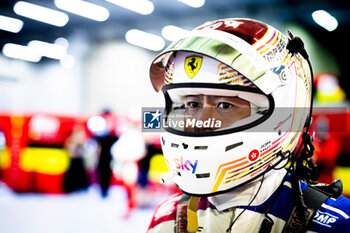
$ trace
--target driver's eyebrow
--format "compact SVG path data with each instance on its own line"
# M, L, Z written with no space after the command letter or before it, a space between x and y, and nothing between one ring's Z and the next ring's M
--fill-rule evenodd
M222 100L227 100L237 103L242 103L249 102L237 96L213 96L217 99Z
M212 96L210 97L217 98L224 98L233 99L237 99L235 98L242 99L240 97L236 96L218 96L214 95L216 96Z
M189 95L185 96L185 98L199 98L201 96L197 95Z

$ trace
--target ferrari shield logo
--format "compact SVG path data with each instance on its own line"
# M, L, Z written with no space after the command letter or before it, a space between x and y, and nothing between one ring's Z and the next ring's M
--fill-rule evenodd
M202 57L196 56L190 56L185 59L185 71L188 76L188 77L192 79L198 72L201 66L202 62Z

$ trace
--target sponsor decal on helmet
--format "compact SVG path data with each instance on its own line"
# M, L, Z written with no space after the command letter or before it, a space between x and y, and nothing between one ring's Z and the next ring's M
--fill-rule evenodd
M260 154L258 150L256 149L253 150L249 153L248 158L250 161L254 161L257 160Z
M252 83L237 71L223 63L219 63L217 70L218 81L224 83L229 84L244 85L247 83L251 84Z
M292 114L290 114L283 120L278 122L278 124L276 126L276 128L275 126L273 130L277 130L279 128L286 122L290 119L292 118Z
M174 159L176 166L177 170L178 169L191 171L193 175L194 174L195 174L196 169L198 164L198 160L196 160L193 162L189 161L191 160L186 160L184 163L183 158L182 156L179 158L175 158L175 161Z
M201 66L202 62L202 57L198 56L190 56L185 59L185 61L184 66L186 74L188 75L188 77L192 79L198 72Z
M262 153L266 151L271 148L272 145L271 141L269 141L265 143L260 147L260 153Z
M164 80L165 84L169 84L173 82L174 70L174 63L169 60L169 61L166 67L165 66Z
M288 42L284 36L279 33L278 34L277 39L265 50L259 53L264 54L263 57L266 61L270 62L271 61L279 61L284 59L287 55L288 51L286 50L287 42Z

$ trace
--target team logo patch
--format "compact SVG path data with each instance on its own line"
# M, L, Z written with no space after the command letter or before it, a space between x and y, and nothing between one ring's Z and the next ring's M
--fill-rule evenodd
M190 56L185 59L185 63L184 65L185 71L188 76L188 77L192 79L198 72L201 66L202 62L202 57L196 56Z

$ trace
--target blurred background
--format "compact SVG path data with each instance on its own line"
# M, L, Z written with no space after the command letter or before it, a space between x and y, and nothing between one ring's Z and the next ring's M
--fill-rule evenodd
M145 232L152 216L155 206L170 194L178 190L172 185L159 185L158 180L167 170L162 155L158 135L153 133L141 133L141 107L163 107L162 95L155 93L149 81L148 70L152 59L173 40L205 22L221 18L238 17L253 18L272 25L284 33L288 29L303 39L313 65L316 86L313 126L316 147L315 158L321 171L320 182L330 183L337 178L343 179L344 194L350 197L350 129L349 120L350 72L348 65L350 51L346 35L350 28L350 2L343 0L174 0L36 0L17 1L2 0L0 5L0 228L3 233L120 232Z

